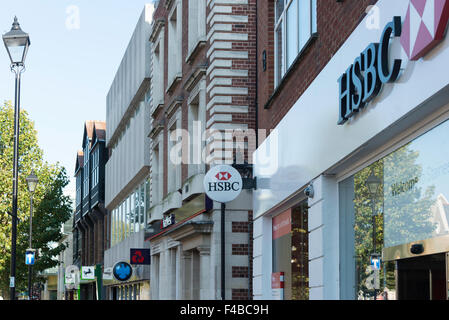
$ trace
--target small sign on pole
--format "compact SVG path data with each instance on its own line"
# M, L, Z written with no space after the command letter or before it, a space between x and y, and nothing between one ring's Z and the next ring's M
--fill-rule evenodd
M26 250L25 259L26 265L34 265L35 261L35 250L33 249L28 249Z
M379 254L372 254L370 258L370 264L372 268L372 270L380 270L381 268L381 258Z
M213 200L221 203L225 203L230 202L234 200L239 196L241 192L243 187L243 183L242 178L240 174L236 169L231 166L227 165L217 165L209 170L209 172L205 175L203 183L206 193L209 198Z

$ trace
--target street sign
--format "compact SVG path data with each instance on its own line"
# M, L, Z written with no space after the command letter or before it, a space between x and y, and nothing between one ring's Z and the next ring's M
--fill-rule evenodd
M113 274L115 278L119 281L126 281L130 279L132 275L133 271L132 267L129 263L125 262L119 262L114 265L113 270Z
M81 280L95 280L95 266L82 266L81 269Z
M151 253L150 249L130 249L130 258L131 264L136 265L150 265L151 263Z
M370 258L370 264L372 268L372 270L380 270L381 268L381 259L380 255L376 254L372 254Z
M162 225L162 229L164 229L170 226L175 224L175 214L171 213L162 219L161 223Z
M33 249L28 249L26 250L25 259L26 265L34 265L35 261L35 250Z
M221 203L225 203L230 202L236 199L240 194L242 190L243 186L242 178L240 174L236 169L231 166L227 165L217 165L209 170L209 171L205 176L203 181L203 185L205 190L208 197L213 200Z

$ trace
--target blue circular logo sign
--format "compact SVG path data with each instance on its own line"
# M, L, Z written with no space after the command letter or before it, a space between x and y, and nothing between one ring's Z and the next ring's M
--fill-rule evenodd
M129 263L125 262L117 262L113 268L113 274L116 279L120 281L126 281L130 279L132 275L133 271L132 272L132 267Z

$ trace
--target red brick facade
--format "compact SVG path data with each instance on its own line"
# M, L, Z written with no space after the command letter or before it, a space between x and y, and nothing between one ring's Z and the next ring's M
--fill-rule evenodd
M317 37L310 42L308 46L296 60L289 71L285 75L278 87L274 88L274 6L275 0L259 1L258 14L258 110L258 123L260 129L273 129L287 113L294 104L318 75L364 17L369 6L375 4L377 0L317 1ZM263 56L265 50L267 59L265 72L263 69ZM264 141L260 139L259 144Z

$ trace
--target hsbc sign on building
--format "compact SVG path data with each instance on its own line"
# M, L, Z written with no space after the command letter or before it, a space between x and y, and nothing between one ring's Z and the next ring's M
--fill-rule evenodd
M213 200L218 202L225 203L230 202L237 198L241 192L243 185L242 179L240 173L234 168L230 166L226 165L219 165L210 169L210 171L206 175L203 182L205 191L209 198Z
M403 24L402 29L401 44L410 60L415 61L426 55L431 50L444 38L449 18L449 0L411 0Z

